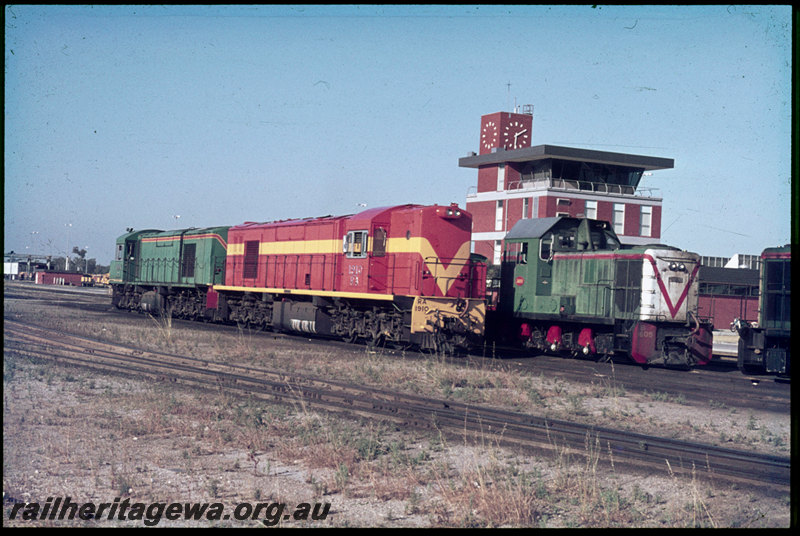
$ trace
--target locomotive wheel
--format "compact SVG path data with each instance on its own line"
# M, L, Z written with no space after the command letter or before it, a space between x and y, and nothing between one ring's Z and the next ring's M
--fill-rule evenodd
M386 342L386 338L381 334L371 334L371 338L367 341L367 345L369 349L381 348L385 346Z
M358 340L358 336L357 332L354 328L349 334L343 337L344 342L346 342L352 344L356 343Z

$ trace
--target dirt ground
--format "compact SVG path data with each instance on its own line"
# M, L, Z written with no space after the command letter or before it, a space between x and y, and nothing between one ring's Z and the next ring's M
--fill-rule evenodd
M103 375L31 361L4 349L3 432L3 478L4 524L11 526L138 526L425 527L717 527L768 528L789 527L792 509L789 493L769 493L704 478L703 468L696 468L697 478L677 477L667 465L661 473L645 475L597 466L597 445L575 455L560 451L533 456L497 446L495 437L447 439L443 435L399 430L392 424L335 417L300 405L272 405L219 392L203 392L140 379ZM685 425L718 436L722 418L738 422L738 440L788 456L790 429L789 416L749 412L745 416L725 407L701 412L685 405L622 396L582 399L583 410L603 412L602 406L662 428ZM212 335L213 339L191 342L206 358L210 347L273 366L285 359L312 358L289 342L259 343L256 347L234 334ZM354 352L342 357L331 349L313 355L315 372L328 369L337 377L350 374L345 369ZM135 343L138 336L102 319L83 313L69 322L83 322L99 333L114 331L109 337ZM103 512L91 519L54 519L68 499L77 505L109 503ZM386 372L396 365L374 356L358 370L394 385L407 385ZM448 377L447 364L402 364L418 374L420 384ZM536 383L537 393L552 410L563 399L582 388L562 384L555 393ZM5 315L17 318L43 313L16 302L5 302ZM211 505L199 519L186 519L183 512L194 503ZM176 328L169 341L176 353L192 353L177 343L188 331ZM545 379L529 378L526 387ZM142 345L156 344L141 336ZM503 379L485 379L499 386Z

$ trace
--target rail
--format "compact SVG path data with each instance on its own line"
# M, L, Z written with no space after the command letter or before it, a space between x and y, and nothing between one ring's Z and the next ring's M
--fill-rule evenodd
M466 432L484 440L487 433L495 434L499 443L536 450L586 452L587 447L605 464L620 464L651 468L668 466L677 473L711 478L788 487L790 483L790 458L653 436L462 403L451 400L441 400L392 390L353 384L304 375L149 351L134 347L102 341L16 321L8 321L7 326L7 350L10 354L140 377L148 377L204 388L222 389L235 393L286 403L293 403L300 399L305 403L334 411L392 420L406 427L448 432L466 438Z

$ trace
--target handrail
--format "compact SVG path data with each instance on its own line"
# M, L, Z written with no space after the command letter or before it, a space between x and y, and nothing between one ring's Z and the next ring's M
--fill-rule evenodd
M636 188L632 186L557 178L540 178L536 179L523 177L509 182L505 191L530 191L551 188L566 190L575 190L607 195L634 195L642 197L657 197L653 194L661 189L649 187ZM466 197L477 196L478 192L471 193L474 187L469 187Z

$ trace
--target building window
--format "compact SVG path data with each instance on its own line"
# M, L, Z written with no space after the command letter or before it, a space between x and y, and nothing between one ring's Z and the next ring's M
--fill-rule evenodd
M724 267L730 259L724 257L702 256L701 259L701 264L705 266L714 267Z
M493 264L497 265L500 264L501 255L502 247L502 241L500 240L495 240L494 245Z
M597 219L597 201L591 201L587 200L585 204L585 217L591 219Z
M652 220L652 207L648 206L642 206L640 213L640 236L647 237L652 236L651 232Z
M616 202L613 206L613 222L614 230L617 235L624 235L624 228L625 204L616 204Z
M497 191L503 191L505 186L506 170L506 166L503 164L498 164L498 174Z
M533 205L532 218L538 218L539 216L539 197L535 197L533 200Z
M522 219L526 219L530 216L528 216L529 211L530 199L528 198L524 198L523 200L523 204Z
M497 200L495 231L503 231L503 200Z

